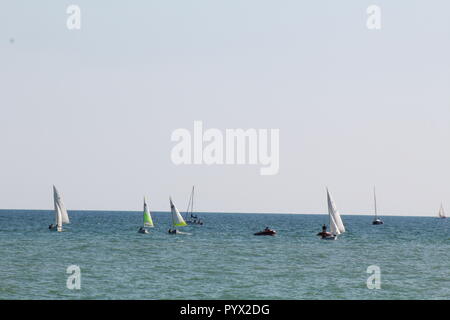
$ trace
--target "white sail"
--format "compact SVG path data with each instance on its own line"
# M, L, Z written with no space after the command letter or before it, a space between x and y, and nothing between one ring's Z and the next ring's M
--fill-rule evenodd
M55 220L55 224L57 227L57 231L60 232L62 231L62 216L61 209L59 205L57 196L55 192L54 193L54 202ZM54 191L56 190L54 186Z
M181 226L186 226L187 224L181 215L178 210L175 206L171 198L169 198L170 202L171 211L173 224L174 227Z
M439 217L442 218L446 218L442 202L441 205L439 212Z
M55 186L54 187L53 185L55 207L56 205L60 208L59 209L61 216L61 220L63 224L67 224L70 223L69 217L66 209L64 205L61 197Z
M345 232L345 228L343 224L342 220L333 200L327 188L328 212L329 210L330 224L330 230L332 234L337 235L338 235Z

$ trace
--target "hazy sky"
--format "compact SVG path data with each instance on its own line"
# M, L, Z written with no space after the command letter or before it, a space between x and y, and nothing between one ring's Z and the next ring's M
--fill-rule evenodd
M69 209L141 210L143 194L149 196L150 210L169 210L169 194L182 211L186 207L191 186L195 184L197 189L195 207L200 211L322 213L327 211L325 187L329 187L342 214L372 214L372 187L376 185L380 214L436 215L441 201L450 209L450 2L446 0L346 1L179 0L175 1L36 1L2 0L0 4L0 208L49 209L53 207L52 184L56 185ZM201 120L206 128L243 128L280 129L280 168L278 176L260 176L258 166L174 165L171 160L171 133L178 128L192 129L194 120ZM367 7L372 4L380 5L382 29L377 31L366 29ZM81 30L68 30L66 7L76 3L81 9Z

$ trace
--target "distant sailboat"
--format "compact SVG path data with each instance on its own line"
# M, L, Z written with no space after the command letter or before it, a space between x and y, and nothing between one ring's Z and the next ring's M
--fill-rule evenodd
M375 186L374 189L374 203L375 215L374 219L372 223L374 225L380 225L385 223L379 218L378 219L377 212L377 204L376 199Z
M194 187L193 185L192 189L188 204L188 205L185 216L184 218L185 218L187 224L199 225L203 225L203 221L193 214L194 206Z
M54 209L55 213L55 225L51 224L49 227L50 230L54 230L56 228L57 231L60 232L62 231L62 225L70 223L69 217L66 209L64 205L61 197L55 186L53 186Z
M444 210L443 205L441 202L441 206L439 210L438 217L443 219L447 217L446 216Z
M343 224L342 220L331 195L327 188L327 196L328 208L330 228L330 233L325 232L324 234L320 234L322 235L322 239L329 240L336 240L338 235L339 235L345 232L345 228Z
M181 233L175 229L176 227L180 227L187 226L187 224L183 218L174 204L171 198L169 198L170 202L171 211L172 219L172 224L174 228L174 229L169 229L169 233L172 234Z
M154 226L149 209L148 208L147 202L145 197L144 196L144 200L143 219L143 227L139 227L141 228L137 231L140 233L149 233L146 227L154 227Z

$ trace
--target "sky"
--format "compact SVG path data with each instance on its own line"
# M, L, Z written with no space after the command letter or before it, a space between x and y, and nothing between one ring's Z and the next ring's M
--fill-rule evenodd
M53 209L52 184L57 186L69 210L142 210L142 196L147 195L151 211L169 210L169 195L181 211L186 208L192 184L196 186L195 210L212 212L326 213L327 207L325 187L329 187L341 214L373 214L373 186L377 189L378 210L381 215L436 215L441 202L450 213L450 19L450 2L445 0L351 1L246 0L84 1L38 1L2 0L0 4L0 209ZM239 128L280 129L279 173L275 175L260 175L260 165L176 165L171 161L172 132L180 128L193 129L194 121L202 121L204 127L222 130ZM81 30L69 30L66 25L68 5L77 4L81 10ZM368 30L366 9L374 4L381 8L381 30Z

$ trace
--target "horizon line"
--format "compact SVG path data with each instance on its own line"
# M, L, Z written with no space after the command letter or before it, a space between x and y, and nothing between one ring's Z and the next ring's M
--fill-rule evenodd
M230 214L269 214L292 215L328 215L328 212L322 213L305 213L283 212L240 212L232 211L234 212L222 211L195 211L196 214L207 214L211 213L213 214L217 213ZM117 210L83 209L67 209L67 211L77 212L120 212L139 213L143 210ZM397 217L438 217L431 215L413 215L391 214L378 214L378 216L390 217L388 216ZM54 211L54 209L0 209L0 212L5 211ZM339 212L343 216L373 216L373 213L369 214L361 213L345 213ZM172 211L160 210L150 210L150 212L161 213L169 213ZM180 211L180 213L185 213L185 211Z

